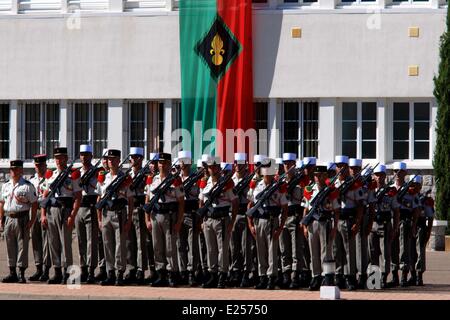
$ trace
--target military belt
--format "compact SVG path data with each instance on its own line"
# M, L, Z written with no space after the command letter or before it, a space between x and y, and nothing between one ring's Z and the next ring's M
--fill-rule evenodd
M301 205L297 204L293 204L295 205L288 206L288 216L291 217L289 216L294 216L299 214L300 211L301 213L301 207L302 209Z
M62 208L68 208L72 209L74 200L70 197L60 197L56 198L56 201L51 203L51 207Z
M347 219L351 219L355 218L356 214L356 208L353 208L349 209L343 209L341 210L340 219L347 220Z
M159 210L154 209L153 212L155 214L168 214L174 212L176 212L178 209L178 203L176 202L173 202L169 203L159 203L160 208L159 209Z
M112 203L111 207L108 208L108 211L119 211L123 209L124 209L128 202L127 199L121 198L120 199L116 199L112 200Z
M134 199L134 207L136 208L144 205L145 203L145 195L137 195L133 197Z
M21 218L25 217L29 215L29 211L27 210L28 211L11 212L7 212L6 215L7 217L14 218Z
M220 219L225 217L229 217L230 206L225 206L227 207L215 207L208 211L207 216L208 218L215 219Z
M246 203L240 203L238 213L240 215L246 215L247 208L248 204Z
M185 212L188 213L192 213L192 212L197 210L199 205L198 202L198 200L194 199L188 199L190 200L185 200Z
M83 195L81 202L80 207L91 207L95 205L97 201L98 196L96 195L85 195L84 197Z
M387 223L391 221L392 216L390 211L381 211L376 213L375 221L379 224L383 224Z
M327 221L332 219L332 211L326 211L324 210L320 212L320 217L318 221L322 222Z
M412 212L410 210L406 209L400 209L400 220L404 221L411 220L412 220Z
M276 206L268 206L266 207L262 207L263 211L262 213L259 211L256 217L256 218L263 219L269 219L273 217L278 217L281 211L280 207Z

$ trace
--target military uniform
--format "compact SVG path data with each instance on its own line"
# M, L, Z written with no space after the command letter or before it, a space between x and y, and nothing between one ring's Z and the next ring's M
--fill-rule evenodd
M178 236L173 229L178 219L178 201L184 198L184 193L181 184L181 179L177 178L167 192L157 200L160 206L159 210L154 209L151 213L152 235L153 247L155 259L155 267L158 274L158 279L151 284L154 286L167 286L166 276L168 270L170 273L170 285L176 285L176 280L179 269L178 266L177 241ZM159 173L153 179L148 191L148 196L150 200L153 198L155 189L162 183L163 179Z
M48 223L48 230L50 245L50 254L52 263L55 270L55 274L53 278L49 279L49 284L58 284L68 279L69 275L66 270L73 264L72 239L72 228L67 227L67 221L74 208L75 201L75 197L82 192L79 183L79 177L74 177L70 174L63 183L60 189L60 193L55 193L49 201L50 208L41 208L45 213ZM43 188L48 191L51 184L58 176L62 171L56 169L53 173L43 184ZM67 154L67 148L56 148L54 154ZM64 267L64 278L61 272L61 267Z
M98 262L98 233L99 231L97 217L95 206L98 197L97 188L97 175L95 174L87 183L87 185L82 186L82 198L80 207L75 222L78 241L80 264L82 271L81 278L81 282L95 283L94 272ZM81 177L89 170L82 167L80 170ZM80 148L80 152L84 152L89 149L83 149L83 144ZM92 152L92 150L86 152Z
M95 280L98 281L102 281L106 279L107 278L106 265L105 258L103 241L102 237L102 233L100 229L98 229L97 237L98 249L98 263L99 271L95 276ZM103 166L104 167L101 167L99 173L98 171L97 177L102 176L104 179L104 175L109 171L109 169ZM104 183L104 181L98 181L98 178L97 181L97 189L99 184L101 184L100 185ZM104 156L108 149L104 149L103 154Z
M383 286L386 287L386 278L390 271L391 255L391 240L393 229L392 222L392 213L396 211L398 212L399 206L395 194L387 192L375 205L375 217L369 239L370 239L370 245L371 265L381 266L380 267L383 278ZM376 188L376 192L380 191Z
M194 285L197 283L195 273L197 271L201 268L200 259L199 228L200 222L196 213L198 206L199 185L196 182L189 191L189 193L185 193L185 212L183 221L178 240L178 260L180 271L185 277L185 273L189 271L189 284ZM184 183L189 176L182 176L181 179Z
M334 225L336 227L337 217L333 214L340 209L340 205L337 199L329 195L322 203L318 204L319 218L318 220L314 220L308 227L308 234L309 246L311 250L313 279L310 285L310 290L317 290L322 283L322 276L326 277L326 285L332 285L334 282L334 270L326 270L324 267L326 263L331 263L334 261L333 256L333 239L331 239L331 231ZM316 183L312 189L310 194L305 199L306 214L312 209L311 200L315 198L321 189ZM325 188L326 186L321 187Z
M128 209L129 200L133 195L127 183L123 183L117 191L112 200L112 205L101 209L102 216L101 221L102 228L101 228L104 247L105 260L108 278L102 282L102 285L113 285L115 282L118 286L123 284L123 275L126 269L126 242L127 234L124 229L126 224L131 217L130 207ZM97 193L103 198L109 185L126 173L119 171L114 177L111 171L105 175L103 184L97 184ZM108 155L116 156L120 157L120 152L110 149ZM116 269L119 272L116 279Z
M274 289L274 284L273 283L278 274L277 262L278 256L279 240L274 238L273 235L274 231L280 226L280 220L281 206L287 206L288 202L285 194L277 190L268 201L265 202L262 207L259 208L254 217L249 218L253 219L256 233L256 244L258 257L260 282L255 288L262 289L269 287ZM252 203L256 203L258 194L264 191L268 185L262 179L255 187L255 189L251 189L248 194L248 198Z
M36 218L36 221L33 225L31 232L33 254L37 270L36 274L30 277L29 281L47 281L51 264L48 230L42 227L41 222L41 217L39 213ZM42 200L44 191L43 186L44 180L45 182L45 177L41 177L36 173L30 180L37 192L38 197L38 201ZM41 270L44 265L44 271Z
M16 184L11 180L5 183L2 187L1 191L0 202L3 203L2 214L6 215L4 230L5 239L6 239L8 266L10 269L10 275L3 279L3 282L17 282L26 283L24 273L28 266L28 248L30 233L28 227L30 220L29 212L31 207L37 202L38 198L33 184L21 177ZM15 166L19 167L23 166L23 162L11 161L11 167ZM17 278L16 267L19 267L21 272L20 279Z
M357 263L356 262L356 239L352 235L351 227L356 223L358 206L360 206L360 202L364 200L364 194L360 186L357 188L351 188L345 195L341 195L340 201L341 205L341 211L338 226L338 230L335 241L336 247L336 251L335 255L336 261L336 274L338 278L338 285L344 274L347 282L347 288L352 289L356 282ZM337 179L335 184L337 188L345 181ZM347 179L351 179L351 177L347 177Z
M248 222L245 214L247 210L248 202L247 196L249 188L247 186L239 196L239 210L232 230L230 246L231 252L231 270L234 275L235 285L239 286L241 284L245 287L249 286L249 274L253 271L253 267L252 244L254 243L254 239L248 227ZM232 178L235 186L245 177L238 178L237 174L235 173Z

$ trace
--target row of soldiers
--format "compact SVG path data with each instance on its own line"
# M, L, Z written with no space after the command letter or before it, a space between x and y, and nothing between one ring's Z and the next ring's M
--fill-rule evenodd
M406 181L406 163L396 162L393 167L395 175L392 181L386 182L386 165L362 168L362 160L338 155L333 163L318 165L314 156L298 161L295 154L285 153L279 160L256 154L251 165L245 153L236 153L234 163L224 163L216 156L204 155L197 162L197 169L193 170L190 151L180 151L176 160L166 153L152 153L144 165L144 150L137 147L130 148L130 153L121 163L121 151L113 149L105 150L100 160L94 165L92 145L80 145L81 167L75 168L68 161L67 148L59 147L54 150L56 170L47 169L47 155L34 156L36 174L28 181L23 176L23 160L10 161L10 180L2 186L0 201L0 227L4 229L10 273L2 281L26 283L25 272L28 266L28 243L31 236L36 272L28 280L54 284L67 283L73 262L72 233L74 226L77 234L82 283L107 285L142 284L150 283L154 286L201 285L205 288L248 287L263 289L308 287L315 291L322 285L334 285L351 290L366 287L369 267L380 266L383 287L422 285L426 265L425 246L430 236L433 216L433 200L426 194L421 194L422 178L417 175ZM129 158L130 168L125 171L122 166ZM391 272L392 280L386 282ZM52 266L55 273L50 277Z

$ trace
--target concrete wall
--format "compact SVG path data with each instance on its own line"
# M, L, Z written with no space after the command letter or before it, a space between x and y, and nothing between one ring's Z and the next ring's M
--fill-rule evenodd
M256 98L331 97L432 97L433 76L437 70L439 38L445 27L445 9L430 10L403 12L386 10L375 16L371 13L356 13L349 10L330 10L325 13L312 12L304 13L300 10L258 10L254 12L254 85ZM65 99L180 98L180 84L178 12L136 15L124 13L87 16L81 15L79 29L74 29L66 16L57 14L44 17L12 15L0 17L0 99ZM420 38L408 38L408 29L412 25L420 28ZM410 64L419 65L419 77L409 77L407 71ZM302 37L298 39L291 38L291 27L302 27ZM379 19L379 29L374 29L374 19Z

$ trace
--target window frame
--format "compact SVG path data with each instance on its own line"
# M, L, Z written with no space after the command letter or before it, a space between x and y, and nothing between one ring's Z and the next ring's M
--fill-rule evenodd
M281 107L281 113L280 111L281 119L281 127L282 129L280 133L280 147L281 153L285 153L284 136L284 132L285 128L284 124L285 122L285 114L284 103L298 103L298 109L299 118L297 122L298 126L298 145L296 154L298 159L301 159L306 156L312 156L319 157L320 147L320 106L319 99L314 98L312 99L283 99L280 101ZM303 135L304 117L304 111L303 104L306 102L313 103L317 103L318 112L317 125L317 155L305 155L303 149L304 139Z
M126 100L126 107L127 113L126 113L128 129L127 127L127 140L126 138L127 145L127 149L128 151L132 147L131 142L131 124L132 126L131 117L131 104L136 103L143 103L144 105L144 156L145 160L147 158L148 148L148 132L149 128L148 121L148 111L149 107L148 104L148 100Z
M265 103L266 105L267 110L266 117L266 128L258 128L261 129L265 129L267 130L266 145L265 144L266 152L260 150L259 137L259 131L255 133L257 133L258 140L257 143L257 147L255 151L259 154L269 154L270 150L270 138L269 119L269 115L270 103L269 99L254 99L253 102L253 106L255 114L254 121L255 130L257 129L256 126L256 103Z
M8 157L6 158L1 158L0 156L0 162L2 162L9 161L9 160L11 156L11 150L10 146L11 142L11 134L10 130L11 122L11 102L6 100L5 101L1 100L0 101L0 105L6 105L8 109L8 117L7 121L8 125L8 141L7 139L8 145L8 152L7 150ZM0 141L1 143L1 139Z
M389 121L389 127L392 134L389 138L390 150L390 159L393 161L403 161L407 163L412 163L421 165L425 165L430 164L432 160L433 150L433 140L434 138L433 133L434 129L433 120L433 101L426 99L392 99L389 103L389 116L391 121ZM429 157L426 159L414 159L414 142L415 144L414 135L414 103L428 103L429 113L429 136L428 140L429 148ZM394 133L394 103L409 103L409 111L408 148L408 152L409 158L405 159L395 159L393 151ZM423 142L426 140L417 140Z
M47 127L46 125L47 119L45 110L46 104L58 104L59 110L59 132L60 134L62 125L61 120L61 106L62 108L61 100L50 99L48 100L22 100L19 102L20 110L21 110L20 123L24 129L23 134L24 134L20 149L20 154L23 159L27 162L33 161L32 157L30 159L26 157L26 104L39 104L39 134L40 140L39 145L39 149L38 153L43 154L43 153L50 154L46 149L46 145L47 141L46 136ZM52 164L55 160L51 157L49 157L48 161ZM58 141L57 145L59 145L61 141L61 137L59 133L58 137Z

